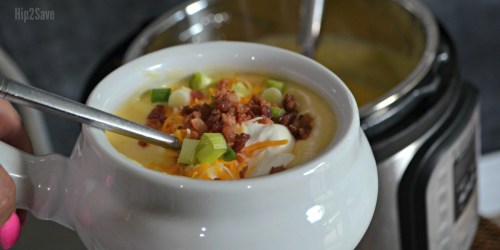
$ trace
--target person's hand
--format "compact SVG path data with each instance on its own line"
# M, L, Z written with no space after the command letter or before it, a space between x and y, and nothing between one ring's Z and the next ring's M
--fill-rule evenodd
M0 140L26 152L32 152L32 147L29 138L26 133L22 125L21 119L19 115L12 105L8 101L0 99Z
M7 172L0 166L0 225L3 225L9 218L15 210L15 188L14 184L12 180L9 176Z
M5 170L0 165L0 248L7 249L13 246L13 245L19 236L20 226L19 219L15 212L15 186L13 181ZM11 145L27 152L31 152L32 150L31 144L21 122L20 116L9 102L4 100L0 100L0 140Z
M12 247L19 237L20 231L20 222L18 217L15 211L15 188L14 184L12 180L9 176L7 172L0 166L0 249L8 249Z

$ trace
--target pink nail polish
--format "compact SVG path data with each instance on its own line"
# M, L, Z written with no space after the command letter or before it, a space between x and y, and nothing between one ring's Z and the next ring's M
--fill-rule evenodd
M0 227L0 245L2 249L9 249L14 246L15 242L18 240L20 233L20 224L19 219L16 213L14 212L10 217L5 223L5 224Z

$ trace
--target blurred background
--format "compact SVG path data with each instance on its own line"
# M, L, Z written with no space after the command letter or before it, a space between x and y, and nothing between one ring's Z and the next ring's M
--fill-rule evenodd
M141 1L127 0L89 1L41 0L1 0L0 5L0 47L4 49L18 65L31 83L38 87L72 99L83 102L88 92L89 83L95 81L95 72L110 55L124 48L137 33L142 28L152 20L185 0ZM480 89L482 153L486 154L500 149L500 117L498 113L500 109L500 0L425 0L427 4L453 40L458 56L460 75ZM19 243L15 249L84 249L75 233L49 222L35 224L28 222ZM69 155L80 131L80 125L47 115L47 123L55 152L65 155ZM15 8L38 8L55 12L53 20L24 21L15 19Z

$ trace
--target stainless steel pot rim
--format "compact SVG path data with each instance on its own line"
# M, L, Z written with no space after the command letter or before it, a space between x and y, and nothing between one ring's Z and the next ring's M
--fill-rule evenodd
M378 98L360 107L360 117L365 117L388 108L398 100L409 94L423 79L430 70L436 57L439 40L439 32L436 20L429 9L425 5L419 1L393 0L393 2L397 4L414 16L421 22L425 30L425 46L424 51L419 61L416 66L407 77L386 93ZM181 4L162 15L146 27L132 42L125 53L123 63L128 62L144 54L144 49L151 41L156 36L187 16L195 13L200 10L209 7L211 3L218 0L193 0ZM196 8L196 11L189 10Z
M157 18L138 34L134 40L131 43L127 49L123 58L123 63L126 63L144 55L144 51L146 47L151 41L155 37L173 25L187 16L195 13L188 13L189 6L194 6L195 3L199 2L202 4L198 4L198 11L208 7L209 3L213 2L218 0L191 0L177 6L166 12L162 15Z
M425 46L424 51L417 65L406 78L389 91L380 97L366 104L360 108L360 116L365 117L378 111L385 109L395 102L411 92L424 78L429 71L430 71L436 57L439 40L439 32L436 20L429 9L419 1L396 0L396 2L410 13L417 17L425 29Z

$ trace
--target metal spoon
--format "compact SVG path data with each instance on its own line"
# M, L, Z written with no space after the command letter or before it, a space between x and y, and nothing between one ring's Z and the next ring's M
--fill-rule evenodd
M176 149L180 149L180 145L176 137L161 132L125 119L119 117L88 106L28 85L22 84L7 78L0 76L0 98L8 100L22 105L26 105L40 110L49 112L71 120L87 124L94 127L114 132L137 139L167 148Z
M313 58L316 49L317 43L321 28L321 24L324 6L324 0L302 0L300 10L300 21L299 40L300 52L304 55L308 57Z

